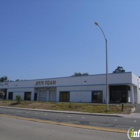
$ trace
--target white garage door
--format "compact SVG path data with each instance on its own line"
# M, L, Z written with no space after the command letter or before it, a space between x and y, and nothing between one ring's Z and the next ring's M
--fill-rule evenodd
M55 102L56 100L56 90L50 90L49 93L49 101Z
M47 99L47 90L40 90L39 93L39 100L42 101L46 101Z

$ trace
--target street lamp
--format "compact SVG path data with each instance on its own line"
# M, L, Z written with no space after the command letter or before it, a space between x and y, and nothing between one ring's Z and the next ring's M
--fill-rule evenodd
M105 40L106 52L106 111L110 110L109 109L109 105L108 103L109 99L108 88L108 54L107 41L106 37L102 29L99 25L98 22L95 22L95 25L98 26L103 34Z

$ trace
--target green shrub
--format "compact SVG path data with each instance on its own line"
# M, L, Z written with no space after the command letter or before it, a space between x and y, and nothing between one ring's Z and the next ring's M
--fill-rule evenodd
M68 105L68 108L72 108L72 104L70 102Z
M18 95L16 96L16 100L19 104L20 103L22 99L20 95Z

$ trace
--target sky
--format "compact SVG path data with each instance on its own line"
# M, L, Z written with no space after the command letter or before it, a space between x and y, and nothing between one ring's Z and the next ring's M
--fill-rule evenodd
M105 40L101 31L98 26L93 23L97 21L103 30L108 41L108 72L112 73L118 66L122 66L128 73L130 71L139 76L140 74L140 66L139 62L140 56L140 0L0 0L0 77L7 76L9 80L24 79L31 79L50 78L71 76L76 72L95 74L102 74L106 73L106 57Z

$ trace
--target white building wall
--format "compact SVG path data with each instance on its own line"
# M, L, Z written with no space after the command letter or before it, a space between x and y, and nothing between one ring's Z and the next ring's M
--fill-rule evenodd
M131 96L131 103L134 104L134 86L132 85L130 86Z
M113 74L109 74L108 81L109 79L109 84L128 84L132 83L132 78L131 74L133 73L129 72L127 73L119 73Z
M42 89L46 88L46 89L54 87L57 88L56 101L59 101L59 92L62 91L69 91L72 93L71 96L71 101L73 101L75 100L73 96L74 96L74 92L76 93L81 92L81 95L80 100L82 100L86 102L91 102L91 95L88 93L91 93L91 91L103 91L103 101L105 104L106 98L106 75L104 74L100 74L98 75L81 76L75 77L69 77L55 78L37 79L33 80L23 81L0 83L0 89L8 89L7 92L20 92L18 93L21 94L21 92L24 96L24 92L32 92L32 94L31 99L34 100L34 92L39 93L39 91L42 87ZM132 73L131 72L127 72L125 73L109 74L108 76L109 81L109 85L131 85L133 84L138 87L139 86L138 81L137 82L138 77ZM49 85L49 84L36 85L36 82L39 81L54 81L52 80L56 81L56 84ZM138 102L140 102L140 93L139 88L137 88L137 91L138 91L137 94ZM84 92L87 94L86 99L84 99L85 95ZM47 99L49 99L49 94L47 94ZM130 98L134 96L130 95ZM136 92L136 91L132 90L134 92ZM7 97L8 99L8 95L7 93ZM37 98L39 97L37 94ZM49 92L50 91L46 92L49 93ZM17 93L15 93L16 96Z
M31 100L34 101L34 95L35 91L34 88L31 88Z
M132 82L135 86L139 86L139 81L138 83L139 77L132 73Z
M8 100L8 96L9 92L13 92L13 100L16 100L16 96L19 95L21 96L22 100L24 100L24 92L31 92L31 100L34 100L34 88L11 88L13 89L8 89L7 92L7 98Z
M91 102L91 91L73 91L71 92L70 93L70 102Z
M137 96L137 101L139 105L140 103L140 78L138 78L138 82L137 93L138 91Z
M134 86L134 102L135 104L138 103L137 98L138 100L137 96L138 96L137 92L137 88L138 87Z
M77 85L81 86L86 85L105 85L106 83L106 76L105 74L101 74L99 75L95 75L72 77L53 78L44 79L40 79L24 81L20 81L4 83L0 83L0 89L7 88L32 88L43 87L41 88L46 87L50 87L50 85L42 84L44 85L36 85L36 82L39 81L56 81L56 84L52 85L51 86L51 87L68 86L73 86ZM107 75L109 76L109 84L131 84L132 82L132 73L130 72L126 73L122 73L112 74Z
M13 100L16 100L16 96L19 95L20 95L22 100L24 100L24 92L20 91L14 91L13 94Z
M132 82L135 86L134 92L135 102L136 103L140 104L140 89L139 91L140 85L140 78L134 74L132 72Z
M140 104L140 90L139 88L138 97L138 104Z
M94 91L102 91L103 93L103 104L106 100L106 96L105 95L106 91L106 87L104 86L76 86L74 87L57 87L56 101L59 102L59 93L62 91L66 91L70 92L70 101L73 102L77 102L75 101L80 102L91 102L91 92Z
M128 103L132 102L131 101L131 90L129 90L128 93Z

